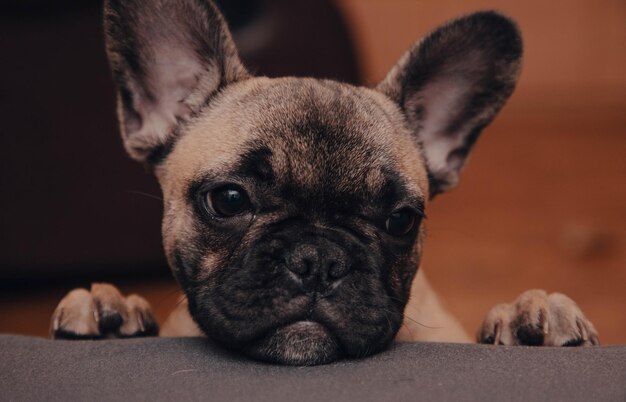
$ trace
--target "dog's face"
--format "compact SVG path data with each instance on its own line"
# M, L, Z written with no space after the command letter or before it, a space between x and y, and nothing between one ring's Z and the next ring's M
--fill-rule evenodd
M410 50L375 90L330 81L295 78L252 78L238 59L235 47L220 14L212 4L201 0L162 0L144 5L109 0L105 8L108 52L118 87L123 139L131 156L151 166L160 181L164 197L163 233L166 255L174 273L187 295L192 316L203 331L221 343L260 359L291 364L319 364L343 357L360 357L379 351L392 341L401 324L412 280L418 267L424 233L424 211L429 198L454 186L473 141L511 94L519 69L522 42L512 22L494 13L477 13L446 25Z
M190 310L201 328L212 337L259 357L288 362L325 362L342 354L360 356L380 350L392 340L402 321L410 283L418 264L424 205L428 197L428 179L417 147L404 127L399 114L380 93L332 82L289 78L274 80L257 78L226 88L215 105L190 122L163 164L157 168L165 199L164 237L167 254L179 280L188 295Z

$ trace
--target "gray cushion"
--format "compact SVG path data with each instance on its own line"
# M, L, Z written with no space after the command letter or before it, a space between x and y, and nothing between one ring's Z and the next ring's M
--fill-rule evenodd
M0 400L123 400L128 398L146 400L196 400L323 401L328 400L373 401L500 400L626 401L626 346L584 348L514 347L428 343L398 344L385 352L362 360L344 361L317 367L286 367L258 363L222 350L203 338L159 338L93 341L52 341L36 338L9 336L0 336Z

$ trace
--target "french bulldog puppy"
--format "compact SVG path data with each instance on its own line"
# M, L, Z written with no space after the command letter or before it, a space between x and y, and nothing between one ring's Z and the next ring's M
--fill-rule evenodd
M425 212L431 199L455 186L473 143L511 95L520 72L522 41L515 23L496 12L478 12L447 23L415 44L375 88L358 87L326 79L253 77L240 61L232 38L218 9L209 0L106 0L105 5L106 48L117 87L122 138L130 156L152 169L161 186L164 200L163 239L168 263L187 298L162 327L161 335L205 335L231 349L265 361L297 365L324 364L340 358L359 358L381 351L395 340L467 342L471 340L460 325L442 306L419 266L426 230ZM536 345L573 346L598 344L597 332L574 302L565 296L532 289L510 304L498 305L488 313L478 333L478 342L500 345ZM53 338L93 338L156 335L159 330L147 301L136 295L125 297L110 284L94 284L90 290L74 289L60 303L51 320ZM435 328L427 328L405 317L405 311L411 311Z

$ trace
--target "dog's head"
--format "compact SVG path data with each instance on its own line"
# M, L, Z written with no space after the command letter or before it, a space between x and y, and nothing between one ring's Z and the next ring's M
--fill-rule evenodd
M429 198L454 186L472 145L512 92L520 67L521 39L513 22L491 11L472 14L441 27L410 49L377 88L369 89L326 80L252 77L242 64L222 16L209 0L171 0L137 1L108 0L105 7L107 48L119 95L119 115L126 149L132 157L151 166L160 182L164 198L163 237L167 258L188 299L191 314L203 332L224 344L261 359L290 364L314 364L328 362L341 356L360 357L379 351L391 342L401 325L411 283L418 266L424 234L424 211Z

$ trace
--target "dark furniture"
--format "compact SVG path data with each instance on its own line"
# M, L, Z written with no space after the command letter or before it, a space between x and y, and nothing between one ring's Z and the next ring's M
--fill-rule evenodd
M105 55L100 0L11 0L0 3L0 115L2 119L0 148L0 287L12 288L17 281L32 288L33 283L59 279L64 283L74 280L119 280L118 276L160 274L168 271L162 251L160 229L161 210L160 191L155 179L125 155L117 127L114 88ZM359 79L352 43L340 12L332 0L223 0L218 2L230 24L242 58L252 73L271 76L293 75L331 78L356 83Z
M398 344L390 350L363 360L347 361L316 367L287 367L263 364L237 356L216 347L203 338L153 338L101 341L53 341L36 338L0 336L0 400L148 400L263 401L489 401L626 401L626 346L582 348L516 347L428 343Z

